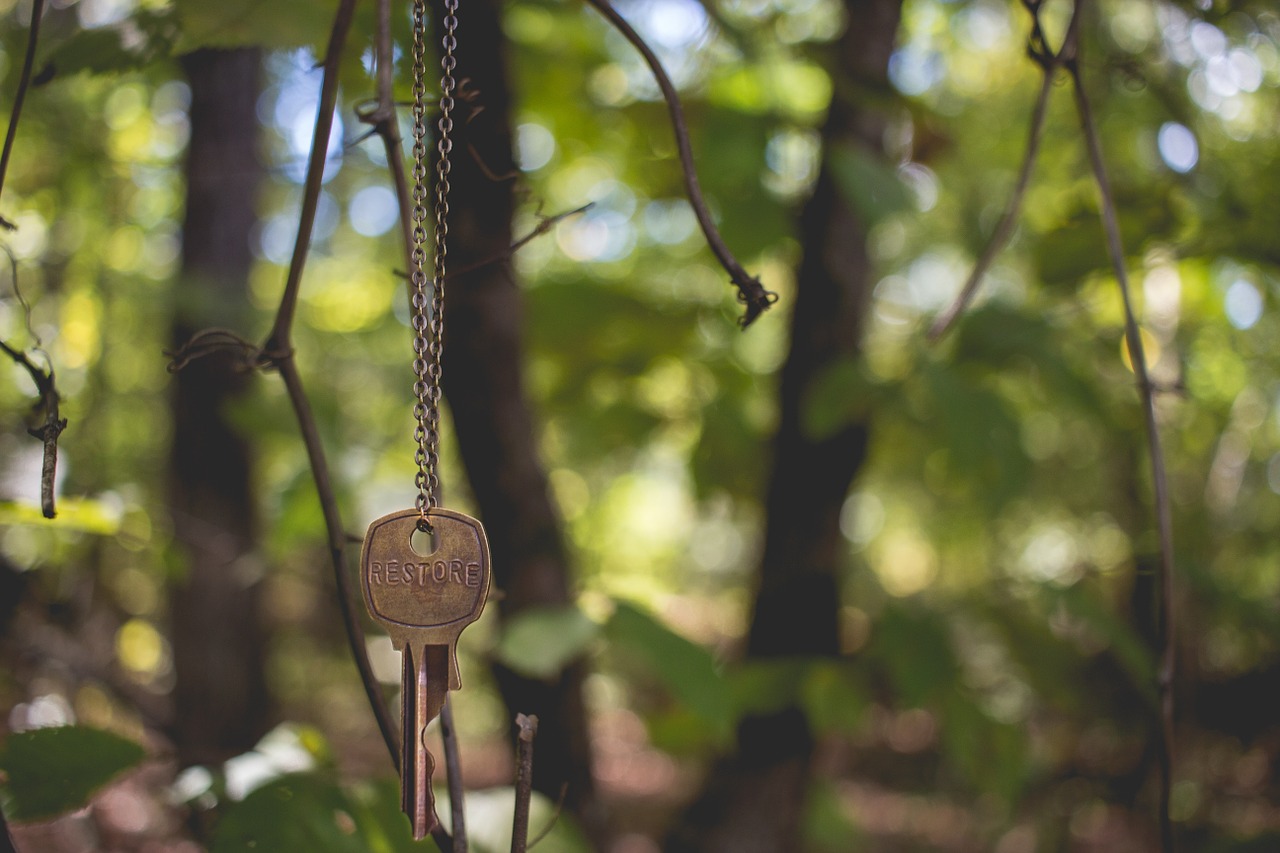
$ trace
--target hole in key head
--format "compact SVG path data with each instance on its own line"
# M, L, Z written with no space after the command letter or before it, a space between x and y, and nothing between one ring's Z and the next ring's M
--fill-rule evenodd
M428 557L436 552L439 546L439 534L426 520L419 520L411 534L410 545L415 554L422 557Z

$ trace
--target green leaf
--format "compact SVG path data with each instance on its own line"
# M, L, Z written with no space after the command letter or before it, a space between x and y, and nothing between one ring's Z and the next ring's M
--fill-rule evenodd
M565 606L554 608L539 608L520 613L507 624L495 650L495 658L516 672L531 678L548 679L555 677L569 662L582 655L600 633L601 626L576 607Z
M415 842L412 837L411 825L401 809L399 780L392 777L386 777L370 782L357 784L347 790L347 800L358 827L360 837L368 853L428 853L437 849L432 841ZM444 816L448 809L447 799L438 796L437 810Z
M1096 270L1107 269L1109 264L1104 235L1096 215L1081 211L1040 240L1035 258L1037 278L1047 286L1074 287L1085 277Z
M892 214L908 211L912 206L911 195L896 171L879 155L859 145L843 145L830 150L828 157L832 171L842 195L867 223L873 224Z
M54 45L40 58L40 66L53 69L57 80L85 72L92 74L113 74L140 70L152 63L171 55L178 36L177 21L168 10L157 11L136 11L120 26L76 30L72 35Z
M4 788L7 797L6 814L16 822L46 819L84 807L92 794L118 774L138 764L145 756L142 746L108 732L82 726L64 726L11 734L0 749L0 768L7 777Z
M0 501L0 526L29 525L108 536L120 533L121 521L119 509L106 501L89 498L61 498L57 505L57 516L53 519L44 519L40 505L33 503L22 503L10 501Z
M805 849L819 853L842 853L846 851L864 849L862 834L851 821L836 789L829 780L815 778L805 804L803 826Z
M807 436L812 440L819 441L829 438L849 424L865 419L878 401L879 386L866 370L862 361L849 358L836 361L823 370L815 379L805 395L802 412L802 425Z
M1106 419L1107 411L1100 398L1095 384L1087 380L1067 359L1068 343L1063 331L1043 317L1004 303L993 301L977 308L967 314L956 331L955 361L962 364L979 363L994 370L1007 372L1016 367L1019 361L1033 365L1054 399L1072 403L1096 417Z
M830 732L850 735L858 730L871 703L866 691L860 684L853 666L846 663L826 661L814 661L801 687L802 703L812 727L819 733Z
M923 424L928 429L938 431L932 438L946 449L949 466L959 480L994 513L1023 492L1033 473L1033 466L1023 446L1020 421L1004 397L964 371L952 369L941 363L933 363L921 371L937 412Z
M316 2L301 2L297 0L274 0L270 3L259 0L222 0L216 3L205 0L175 0L174 5L182 25L182 37L178 49L183 52L203 47L227 48L245 46L260 46L279 49L321 45L331 29L337 0L320 0Z
M922 707L951 692L958 682L959 667L954 648L941 617L932 611L905 602L886 607L877 620L867 652L884 666L903 707Z
M1110 261L1106 248L1104 232L1091 194L1078 198L1078 206L1055 228L1041 238L1035 259L1040 280L1047 285L1073 287L1095 270L1110 270ZM1157 188L1149 193L1119 184L1115 186L1118 220L1123 244L1129 253L1140 255L1143 246L1172 234L1178 225L1174 212L1178 207L1168 193Z
M1152 709L1156 708L1156 663L1151 652L1131 625L1114 610L1103 597L1088 584L1075 584L1067 588L1045 585L1041 587L1042 593L1054 604L1061 607L1109 647L1141 693L1151 704Z
M942 729L941 745L950 762L971 782L975 791L994 792L999 803L1013 804L1028 775L1028 751L1027 736L1022 728L992 719L966 695L955 695L947 702L941 715Z
M317 774L296 774L278 778L255 790L242 801L229 806L224 817L215 828L209 850L213 853L239 853L246 850L275 851L307 851L311 853L363 853L371 849L367 829L358 818L367 817L371 807L349 797L335 782ZM403 850L403 834L408 832L407 822L400 818L402 833L392 827L381 827L372 837L383 840L378 846L390 850ZM419 848L424 851L437 850L429 840Z
M705 750L708 742L709 728L707 721L684 705L674 705L655 711L651 711L645 715L646 728L650 744L655 748L674 756L684 756L695 755Z
M717 738L727 739L731 734L733 721L732 704L728 683L708 650L675 632L631 603L620 600L606 628L607 636L614 647L625 651L643 662L661 684L708 725Z
M737 715L770 715L790 706L801 706L814 730L820 733L849 733L857 730L870 703L854 667L845 662L810 658L781 658L772 660L750 661L734 667L729 676Z
M804 683L806 671L802 660L795 658L777 658L771 659L745 661L733 667L727 675L736 714L740 716L749 714L766 715L778 712L797 701Z

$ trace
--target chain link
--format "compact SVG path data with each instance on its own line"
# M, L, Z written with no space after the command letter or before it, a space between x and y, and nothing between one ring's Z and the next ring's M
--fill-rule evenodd
M442 44L440 92L434 208L434 258L431 295L428 301L425 266L427 242L427 166L425 82L425 0L414 0L413 4L412 211L412 276L411 321L414 334L414 404L417 505L423 525L429 527L427 511L438 506L439 485L438 457L443 339L444 290L446 267L450 181L455 81L457 12L459 0L445 0L444 34Z

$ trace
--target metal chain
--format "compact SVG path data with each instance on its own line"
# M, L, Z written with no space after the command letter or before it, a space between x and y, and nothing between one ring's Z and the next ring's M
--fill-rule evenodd
M434 210L434 260L431 297L428 304L425 267L427 238L426 231L427 169L424 41L426 29L425 0L413 0L413 101L412 276L411 321L414 334L414 404L417 505L423 526L429 527L427 510L438 506L439 486L438 461L444 297L445 284L452 140L455 81L454 77L458 0L445 0L444 34L442 44L440 92Z

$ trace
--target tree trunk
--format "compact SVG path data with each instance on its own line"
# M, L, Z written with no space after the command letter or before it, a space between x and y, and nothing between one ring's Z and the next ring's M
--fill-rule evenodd
M169 494L175 542L185 562L185 574L171 589L169 602L175 674L173 735L182 764L218 762L252 747L269 726L271 707L265 675L265 637L259 614L261 566L255 554L255 520L250 447L228 418L228 407L245 389L247 376L229 353L220 353L193 362L176 376L172 404L174 432L169 461ZM211 325L237 327L238 308L247 303L247 278L251 264L250 234L257 221L255 202L263 171L259 162L256 106L262 58L257 50L200 50L181 59L191 87L190 138L187 161L187 204L183 228L183 251L172 337L180 345L197 329Z
M511 92L506 75L506 48L501 31L502 5L494 0L477 0L459 16L456 78L461 82L456 113L451 179L449 263L460 274L450 278L446 289L444 385L465 466L491 546L495 586L504 596L497 602L504 620L529 608L563 605L573 600L568 565L558 517L536 449L537 432L523 386L523 301L508 256L511 245L515 179L510 118ZM551 681L530 680L496 664L494 674L512 719L517 712L539 716L533 788L554 800L564 791L566 808L581 820L590 835L600 839L603 825L591 772L591 756L582 690L585 666L577 661ZM433 12L437 21L444 12L438 1Z
M799 266L789 354L781 375L779 428L773 440L773 468L766 497L767 522L759 585L747 642L748 658L836 656L839 652L840 573L845 549L839 526L840 511L852 482L867 455L868 427L855 422L829 438L814 441L802 428L802 403L814 379L834 362L857 354L875 275L865 246L868 227L837 186L825 161L813 193L800 218L803 257ZM739 727L737 752L715 766L703 792L669 840L667 850L777 853L802 849L801 826L814 742L803 710L791 706L771 715L747 717ZM823 132L824 151L854 147L865 156L883 157L884 115L874 107L888 96L887 68L898 25L901 0L845 0L850 23L838 46L831 72L837 88Z

